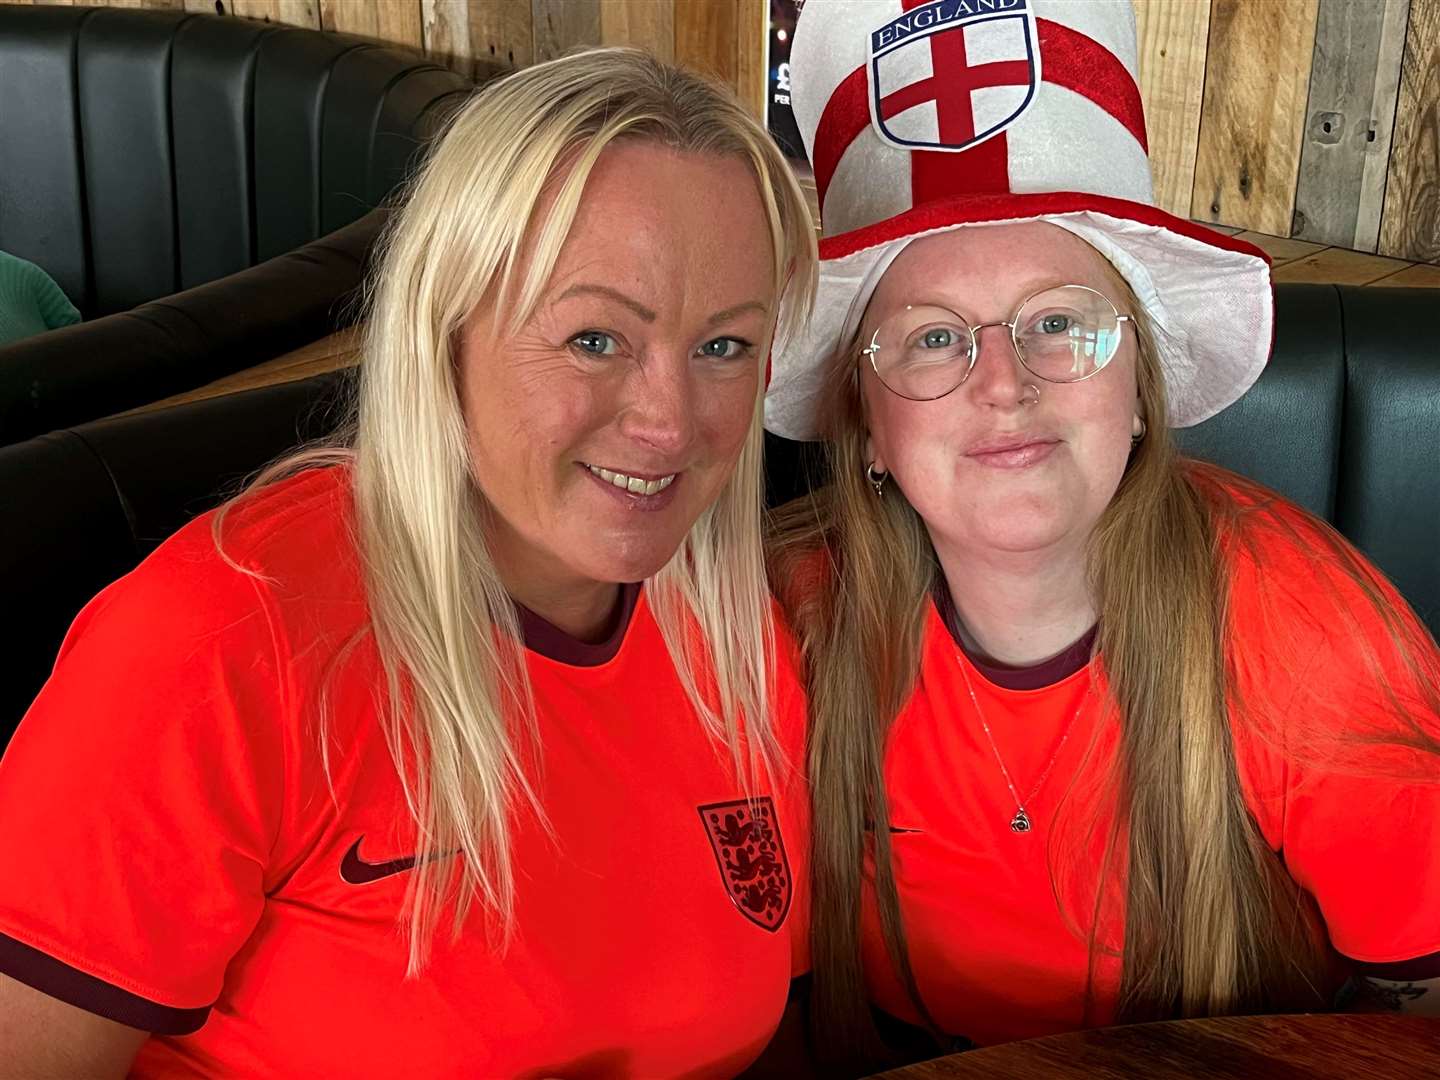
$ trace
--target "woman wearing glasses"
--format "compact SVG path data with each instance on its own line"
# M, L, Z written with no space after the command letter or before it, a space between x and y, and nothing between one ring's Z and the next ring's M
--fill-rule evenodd
M814 1014L820 1049L846 1070L877 1064L869 1006L940 1037L986 1044L1123 1020L1328 1006L1341 980L1417 1011L1440 1007L1440 661L1432 641L1385 580L1324 524L1238 476L1177 458L1167 428L1198 423L1238 399L1263 368L1273 335L1269 269L1259 251L1163 213L1152 205L1130 3L971 5L810 2L798 23L792 60L795 109L815 167L825 229L817 313L805 331L778 344L766 422L783 436L828 439L832 483L783 513L776 573L808 659L814 804Z
M813 276L814 238L801 192L766 134L725 91L635 50L598 50L535 66L485 88L453 121L392 222L370 312L355 430L278 467L222 513L192 523L84 610L0 766L0 1068L4 1076L730 1076L753 1061L779 1023L804 939L803 703L773 626L760 535L764 363L787 281L802 301Z

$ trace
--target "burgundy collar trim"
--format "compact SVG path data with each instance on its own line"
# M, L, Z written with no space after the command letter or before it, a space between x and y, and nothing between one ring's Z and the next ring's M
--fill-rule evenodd
M523 643L527 649L556 662L572 666L593 667L607 663L617 655L624 640L641 592L641 583L622 584L620 600L614 619L614 625L605 640L591 644L575 638L518 602L516 606Z
M1050 659L1032 666L1008 666L979 656L964 643L960 630L960 621L948 589L942 580L934 591L933 598L937 613L955 645L962 650L973 666L991 683L1007 690L1026 691L1040 690L1063 681L1082 669L1090 662L1099 624L1092 627L1080 638Z
M1440 953L1433 953L1419 958L1383 963L1376 963L1350 960L1350 965L1356 974L1398 982L1411 982L1440 978Z

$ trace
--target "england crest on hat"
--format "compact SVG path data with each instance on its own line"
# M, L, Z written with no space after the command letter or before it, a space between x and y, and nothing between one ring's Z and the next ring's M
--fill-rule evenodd
M903 13L870 33L868 78L871 120L882 141L896 147L960 152L996 134L1018 118L1033 101L1040 78L1040 62L1032 14L1023 0L976 7L969 3L934 4ZM936 65L956 73L953 79L936 81Z
M793 439L819 436L817 410L825 363L855 333L876 283L911 238L952 229L1041 219L1066 229L1095 246L1124 277L1149 315L1166 380L1172 427L1198 423L1235 401L1257 378L1270 354L1274 298L1267 259L1261 250L1155 207L1139 85L1134 10L1127 0L807 0L796 26L790 62L792 105L815 175L821 208L820 281L814 315L806 328L776 343L766 409L767 428Z

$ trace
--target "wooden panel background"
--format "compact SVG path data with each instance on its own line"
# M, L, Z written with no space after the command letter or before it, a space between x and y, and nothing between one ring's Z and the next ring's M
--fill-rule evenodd
M1190 215L1199 220L1238 225L1275 235L1289 234L1299 162L1300 144L1316 22L1317 0L1212 0L1205 78Z
M1352 0L1320 0L1292 235L1302 239L1371 251L1376 251L1387 166L1389 162L1409 0L1376 0L1357 4Z
M1158 205L1183 217L1189 214L1194 180L1203 91L1205 84L1206 45L1209 31L1210 5L1189 0L1148 0L1136 4L1141 93L1145 104L1148 137Z
M1395 123L1394 147L1391 153L1380 225L1379 251L1432 262L1440 262L1440 0L1411 0Z
M1158 203L1173 212L1227 227L1314 245L1312 253L1285 266L1294 275L1308 262L1331 265L1335 257L1318 258L1322 248L1344 248L1402 260L1440 262L1440 0L1134 0L1140 45L1140 83L1146 109ZM107 0L112 6L177 8L242 16L375 38L417 48L464 73L525 66L588 44L631 43L717 76L733 86L758 115L765 100L766 0Z

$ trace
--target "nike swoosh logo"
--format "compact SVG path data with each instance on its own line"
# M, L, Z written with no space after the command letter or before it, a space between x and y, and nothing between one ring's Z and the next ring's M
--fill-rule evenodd
M340 875L343 881L352 885L365 885L412 869L417 865L418 857L414 855L378 863L368 863L360 857L359 850L364 838L363 833L345 854L340 865Z

